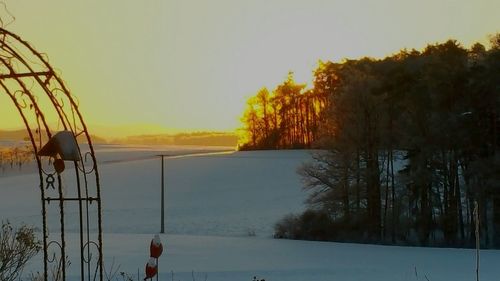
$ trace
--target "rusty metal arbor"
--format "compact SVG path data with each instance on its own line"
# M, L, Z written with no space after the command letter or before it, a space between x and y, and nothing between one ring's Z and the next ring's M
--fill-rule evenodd
M102 227L100 186L98 169L91 138L78 107L78 101L73 97L44 54L40 53L18 36L0 27L0 92L8 96L19 113L26 128L33 151L38 169L40 198L42 203L43 261L43 278L47 281L49 275L56 275L61 280L66 280L67 266L72 262L71 266L78 269L81 280L103 280ZM79 253L73 256L67 251L68 247L79 249ZM63 143L68 140L69 135L69 149L73 149L75 153L67 157L68 144ZM66 171L62 172L66 166Z

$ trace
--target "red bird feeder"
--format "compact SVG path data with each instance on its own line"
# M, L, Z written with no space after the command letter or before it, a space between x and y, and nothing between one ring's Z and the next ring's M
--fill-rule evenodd
M156 234L152 240L150 246L150 257L152 257L158 259L161 255L163 251L163 246L161 242L160 238L158 234Z
M154 258L150 258L146 266L145 270L146 276L144 279L144 280L151 279L157 274L157 266L156 262Z

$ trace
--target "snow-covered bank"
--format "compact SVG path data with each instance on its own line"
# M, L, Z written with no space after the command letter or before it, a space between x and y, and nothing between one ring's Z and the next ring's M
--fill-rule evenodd
M274 281L284 280L291 281L301 281L305 280L328 281L334 280L353 281L419 280L446 281L466 281L475 280L475 251L467 249L424 248L368 245L343 243L279 240L255 237L229 237L182 235L168 235L161 235L165 250L159 261L160 280L170 280L172 271L176 280L193 280L191 275L194 270L196 280L203 280L207 275L207 280L232 281L250 281L254 276ZM142 234L116 234L104 233L106 264L108 272L114 257L115 265L120 265L120 271L125 271L136 277L138 268L141 276L149 253L149 245L152 235ZM500 258L500 251L489 250L482 251L481 280L497 280L500 272L498 265ZM76 233L69 236L70 253L78 253ZM77 280L78 266L75 264L70 267L68 274L71 280Z
M165 246L165 254L160 261L160 273L163 280L169 280L171 270L182 280L191 280L191 271L208 274L208 280L234 280L249 281L254 275L267 280L367 280L373 281L392 280L425 280L425 276L433 281L446 280L462 281L475 279L475 250L407 247L395 247L342 243L279 240L247 237L220 237L177 235L162 235ZM123 269L133 267L136 263L145 264L151 235L106 235L105 237L108 251L107 256L116 256L116 262L119 262L119 255L125 253L130 264L123 264ZM481 280L498 280L500 251L482 251Z

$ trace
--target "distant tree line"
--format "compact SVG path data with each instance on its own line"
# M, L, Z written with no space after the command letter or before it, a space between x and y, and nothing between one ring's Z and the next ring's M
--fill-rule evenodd
M324 149L314 154L314 160L300 168L306 189L310 191L309 208L304 214L287 216L276 225L276 236L285 238L353 241L406 244L454 246L472 246L475 239L474 205L477 201L481 244L486 247L500 247L500 48L500 35L491 36L491 47L487 49L477 42L468 50L453 40L441 44L429 45L422 51L405 50L384 59L365 58L338 63L322 61L316 70L313 88L309 90L294 84L290 77L273 92L268 105L260 101L261 92L250 102L244 117L249 139L244 148L284 148L313 146Z
M258 91L257 95L250 98L247 102L247 107L242 118L244 124L245 140L244 144L240 146L240 150L267 149L309 148L317 138L318 129L321 121L321 113L327 102L327 93L324 93L312 90L305 90L305 84L297 84L293 78L293 73L289 73L288 77L283 83L279 85L271 92L265 87Z
M173 135L168 134L144 135L130 136L120 139L111 140L113 143L126 144L135 144L158 145L187 145L210 146L226 146L235 147L238 142L238 137L235 133L221 132L194 132L190 133L181 133Z

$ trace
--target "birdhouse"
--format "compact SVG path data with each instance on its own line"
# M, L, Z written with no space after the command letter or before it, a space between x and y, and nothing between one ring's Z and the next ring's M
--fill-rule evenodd
M80 161L80 156L79 149L75 137L71 131L60 131L50 138L48 142L44 145L38 153L39 156L47 156L61 159L65 161Z

